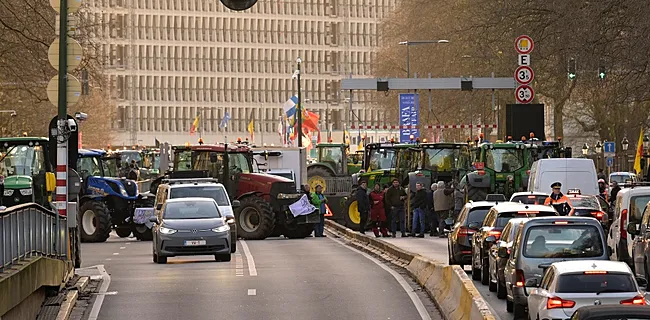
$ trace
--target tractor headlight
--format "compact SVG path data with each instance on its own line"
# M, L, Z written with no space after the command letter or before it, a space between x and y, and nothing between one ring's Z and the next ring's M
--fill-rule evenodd
M230 227L228 225L224 225L219 227L211 229L213 232L218 233L226 232L230 231Z
M4 196L12 196L14 192L14 190L12 189L5 189L4 192Z
M28 189L20 189L20 191L21 195L25 196L29 196L33 194L33 190L30 188Z
M161 234L169 235L173 234L177 232L177 230L169 228L163 227L161 226L159 230Z
M127 197L128 197L128 193L127 192L123 186L120 186L120 191L122 195L122 196Z
M279 193L277 196L278 201L279 200L288 199L293 199L301 197L301 194L298 193L292 194Z

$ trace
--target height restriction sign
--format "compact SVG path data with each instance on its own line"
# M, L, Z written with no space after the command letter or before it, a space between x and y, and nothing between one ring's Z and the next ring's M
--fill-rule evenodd
M515 74L515 78L519 84L526 85L530 84L533 80L534 78L534 74L533 69L527 66L521 66L516 69Z
M515 42L515 47L516 51L520 54L528 54L532 52L534 48L534 43L532 39L532 38L526 35L522 35L518 37L517 38Z
M521 104L527 104L531 102L533 100L534 96L534 92L533 90L530 86L526 85L521 85L516 88L515 92L516 100Z

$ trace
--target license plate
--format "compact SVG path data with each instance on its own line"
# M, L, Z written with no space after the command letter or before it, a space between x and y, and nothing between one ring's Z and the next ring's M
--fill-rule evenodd
M206 241L204 240L186 240L184 243L185 246L195 246L206 245Z

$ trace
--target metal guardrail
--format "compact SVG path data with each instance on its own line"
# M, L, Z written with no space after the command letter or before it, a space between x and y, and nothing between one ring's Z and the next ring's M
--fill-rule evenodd
M345 177L322 177L325 183L325 187L324 194L329 195L338 194L342 194L349 195L352 191L352 176L347 176Z
M67 260L68 256L68 248L67 244L68 234L68 225L65 217L59 217L58 223L55 213L37 204L31 203L10 207L0 211L0 272L3 272L20 261L30 257L43 256Z

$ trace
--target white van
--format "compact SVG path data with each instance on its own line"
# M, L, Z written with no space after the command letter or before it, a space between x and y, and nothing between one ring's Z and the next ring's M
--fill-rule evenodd
M562 182L562 193L567 194L569 189L579 189L583 195L599 195L597 172L593 161L589 159L579 158L559 158L557 159L541 159L534 162L531 167L528 184L528 191L537 192L548 194L552 193L551 183L558 182Z
M634 235L628 234L627 229L629 224L639 224L642 218L644 209L650 200L650 186L631 186L633 187L621 189L617 194L613 216L608 237L608 246L611 250L612 254L610 258L611 260L627 262L631 268L633 265L632 252Z

